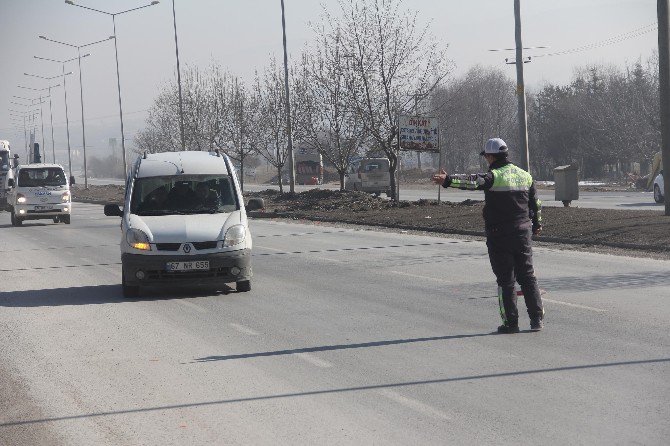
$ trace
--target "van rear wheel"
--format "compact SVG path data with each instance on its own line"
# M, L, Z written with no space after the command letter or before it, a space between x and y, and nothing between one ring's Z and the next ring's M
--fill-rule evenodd
M249 280L245 280L243 281L237 281L236 284L236 290L239 292L249 292L251 289L251 285Z

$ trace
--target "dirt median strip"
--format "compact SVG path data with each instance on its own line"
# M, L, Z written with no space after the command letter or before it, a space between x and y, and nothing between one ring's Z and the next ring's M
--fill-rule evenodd
M388 200L360 192L314 189L294 194L280 194L275 189L245 194L246 199L253 197L263 198L265 202L265 211L248 212L249 217L265 218L297 219L364 226L467 236L484 237L483 202L470 200L457 203L445 202L439 204L433 200L421 200L414 202L402 202L397 206ZM670 217L665 217L661 211L637 211L633 210L547 207L543 209L543 233L535 239L540 242L586 247L605 247L623 250L635 250L670 258ZM89 203L102 204L123 202L124 187L108 185L74 190L74 200Z

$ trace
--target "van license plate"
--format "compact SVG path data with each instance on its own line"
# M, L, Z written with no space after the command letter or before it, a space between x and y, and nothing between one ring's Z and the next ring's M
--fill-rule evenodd
M50 210L54 208L53 206L37 205L39 206L34 206L35 210Z
M186 262L168 262L166 265L166 271L182 271L205 270L209 270L209 261L190 261Z

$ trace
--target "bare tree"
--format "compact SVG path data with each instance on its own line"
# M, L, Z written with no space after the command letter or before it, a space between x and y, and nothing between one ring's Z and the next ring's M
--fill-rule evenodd
M317 46L313 54L304 54L302 64L302 76L306 100L302 103L307 112L303 122L306 127L305 141L308 145L317 149L325 159L335 166L340 180L340 190L344 190L344 178L349 168L352 156L357 153L366 137L365 127L359 118L351 98L353 82L353 74L351 70L348 71L340 28L326 30L323 26L315 30L318 37Z
M283 76L277 66L276 59L272 58L269 65L263 72L262 77L257 74L253 93L258 104L258 112L255 122L257 127L256 131L260 132L262 140L258 142L257 153L277 169L280 193L283 193L282 171L288 156L288 139L286 130L285 89Z
M235 76L224 74L219 74L215 85L216 95L220 106L217 120L219 128L214 141L217 146L225 151L231 158L240 164L240 181L242 189L244 188L244 176L245 162L249 156L257 152L258 148L256 142L258 138L257 121L258 103L247 89L242 80Z
M440 122L443 148L448 155L447 162L448 168L462 172L477 164L478 159L477 154L486 140L492 137L502 137L514 148L515 141L516 103L513 80L500 69L475 66L463 76L436 90L431 96L431 105Z
M397 201L395 173L398 165L398 148L396 142L399 114L403 112L410 99L417 94L427 94L434 90L448 73L447 63L444 51L440 50L426 27L422 28L417 24L417 13L401 8L403 0L340 0L341 17L336 18L326 14L326 25L335 30L341 30L342 43L347 61L345 68L352 71L351 92L351 103L376 149L383 152L390 161L392 198Z

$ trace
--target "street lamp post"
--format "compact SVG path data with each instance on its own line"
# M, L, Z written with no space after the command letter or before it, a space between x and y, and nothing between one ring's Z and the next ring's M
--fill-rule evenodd
M179 108L180 118L180 134L181 140L182 150L185 150L184 126L183 113L182 88L181 84L180 69L179 54L178 47L177 30L176 21L175 2L176 1L172 0L173 13L174 35L175 39L176 61L177 74L178 88Z
M117 81L118 96L121 131L122 152L124 172L128 170L126 158L125 138L122 108L122 103L119 68L117 40L116 37L114 42L116 63ZM81 5L75 3L71 0L65 0L65 3L71 5L103 14L107 15L112 17L114 37L116 36L115 16L141 9L158 4L160 1L154 0L149 4L134 8L115 13L112 13Z
M65 73L65 63L78 59L77 58L73 58L66 60L57 60L45 58L34 56L35 59L59 63L62 64L62 73L61 75L63 79L64 97L65 108L66 126L67 143L68 153L68 166L69 172L68 176L72 177L71 146L70 137L69 122L69 118L67 98L66 76L74 73L72 72ZM91 54L86 54L81 57L87 57Z
M106 39L104 39L81 45L76 45L51 39L44 36L39 36L39 38L55 43L75 48L77 49L77 57L79 70L80 90L81 113L82 121L82 137L83 149L84 171L84 181L85 189L88 189L87 172L87 162L86 151L85 130L84 107L83 96L83 87L82 76L81 61L82 57L86 57L87 55L81 56L81 48L87 47L113 39L115 39L115 36L111 36Z

